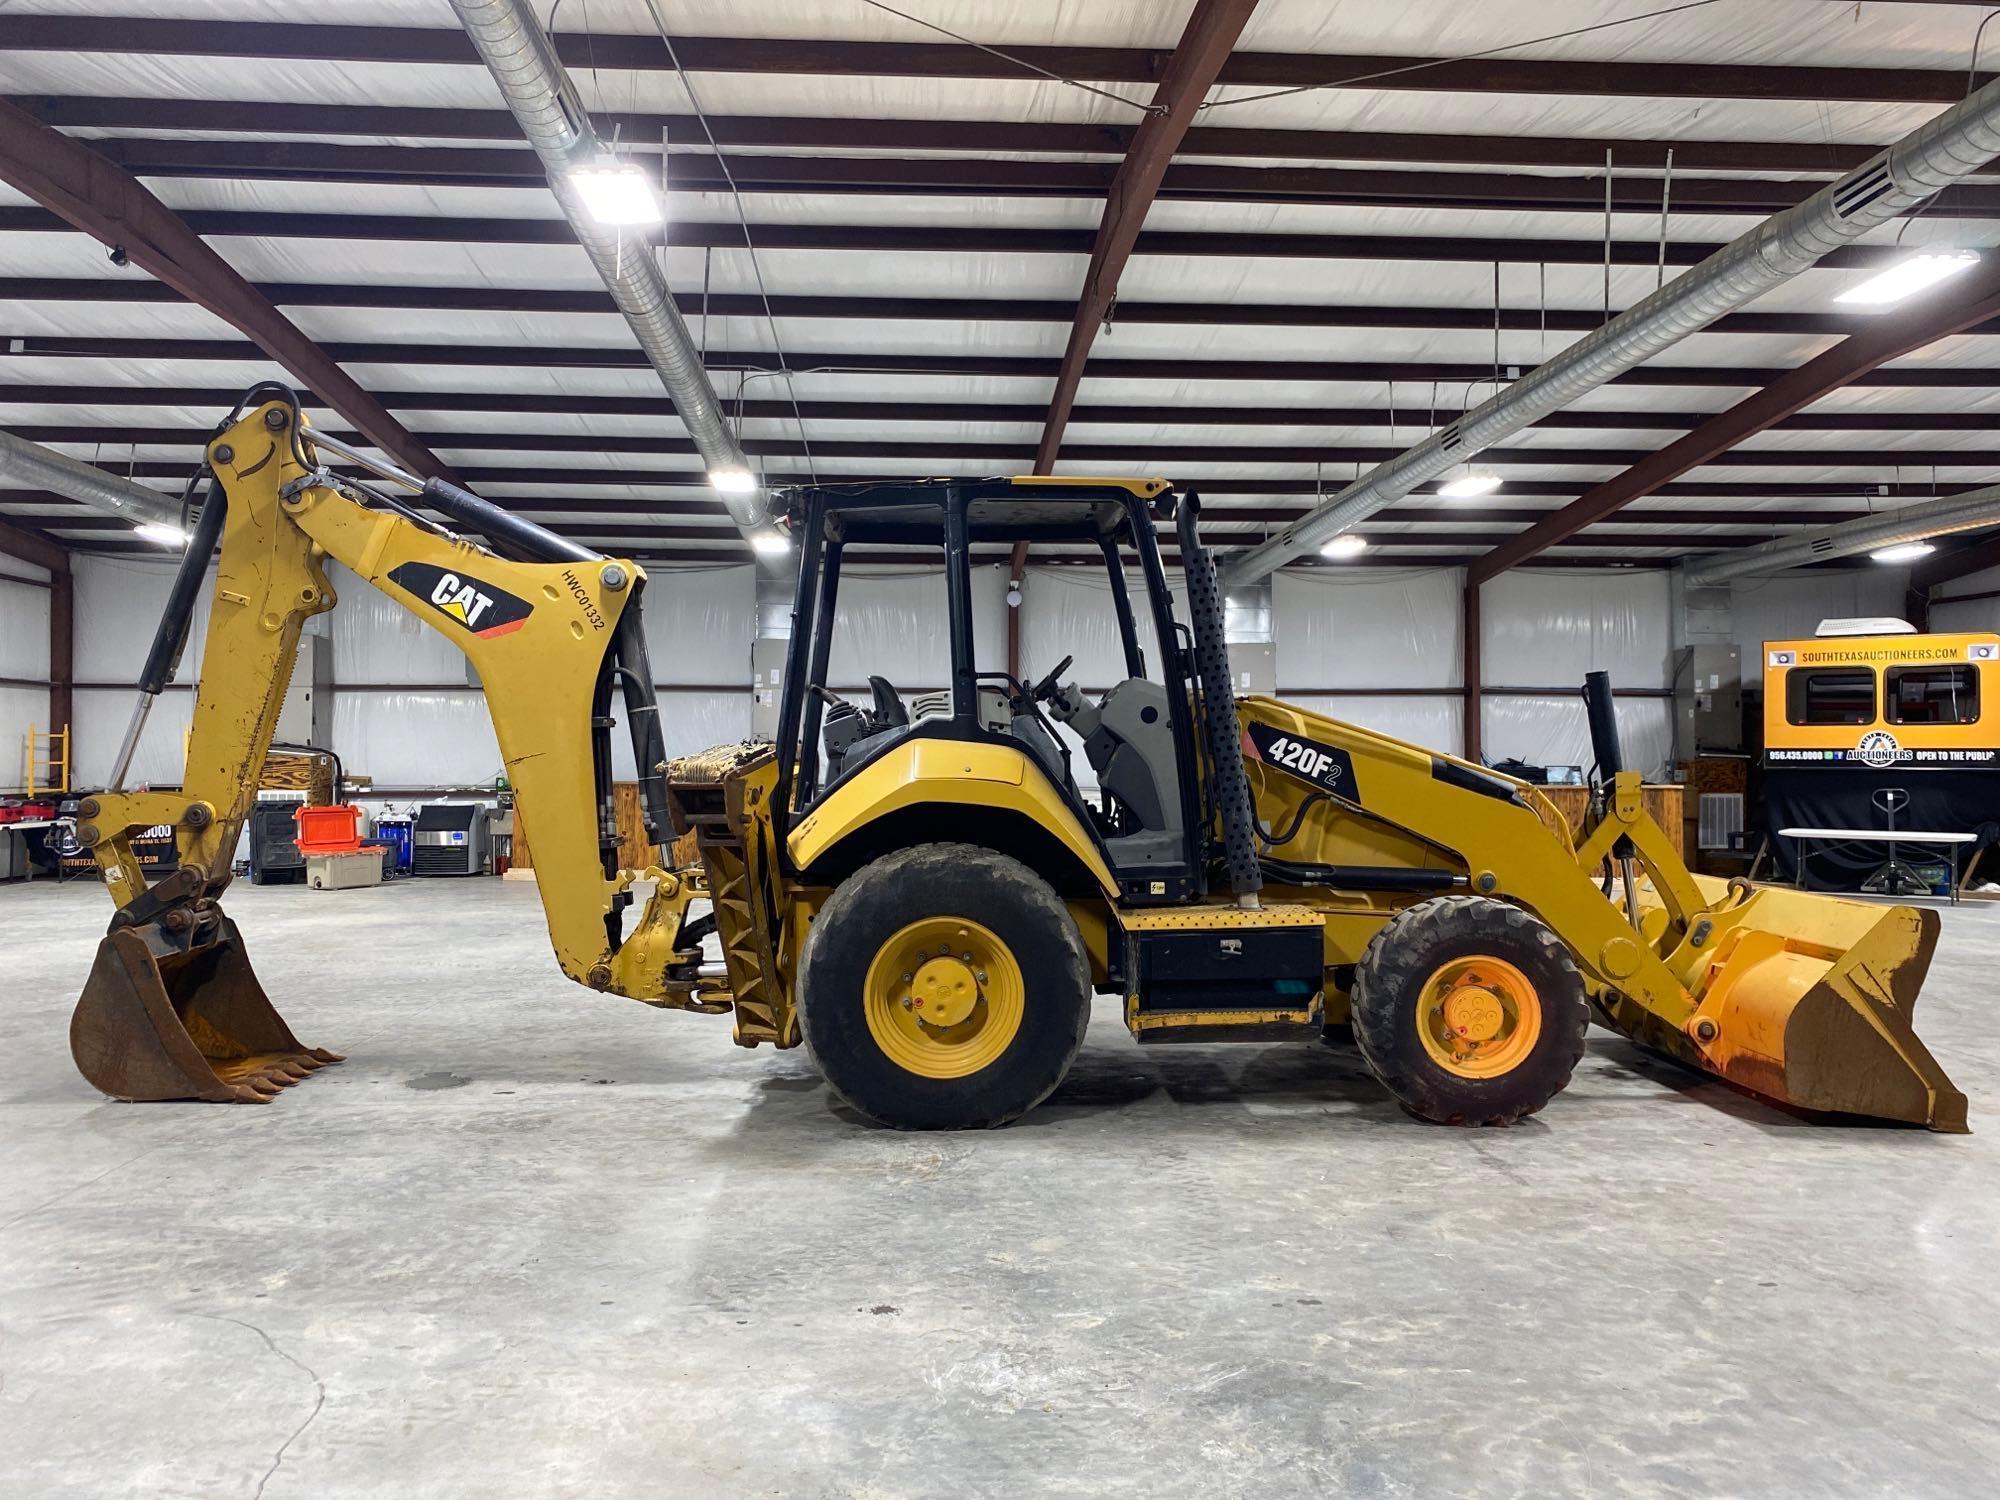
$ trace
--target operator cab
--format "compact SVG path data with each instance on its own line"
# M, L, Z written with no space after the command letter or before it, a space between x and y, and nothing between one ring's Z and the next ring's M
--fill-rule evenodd
M805 817L825 796L894 747L922 738L986 741L1019 748L1096 840L1130 903L1170 902L1202 894L1206 823L1196 759L1191 654L1181 646L1155 533L1155 519L1173 516L1176 499L1166 482L1032 477L818 486L789 494L789 520L799 548L800 576L779 726L780 759L779 814L788 823ZM1092 566L1063 572L1103 582L1116 644L1104 683L1082 684L1072 677L1074 650L1031 679L976 665L1006 658L1008 627L990 614L982 626L975 598L975 550L990 551L996 564L1021 542L1089 551ZM898 684L877 673L849 676L847 689L830 679L842 567L853 559L927 561L943 555L945 617L936 624L950 654L946 684ZM1096 786L1093 794L1079 781L1078 751Z

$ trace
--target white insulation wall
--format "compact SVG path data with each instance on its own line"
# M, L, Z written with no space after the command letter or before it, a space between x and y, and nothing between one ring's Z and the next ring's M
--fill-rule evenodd
M1452 754L1462 751L1461 571L1453 569L1282 572L1272 583L1278 690L1301 705ZM1586 671L1608 669L1617 688L1662 691L1670 686L1671 605L1667 574L1657 570L1512 571L1486 584L1482 599L1485 756L1547 764L1589 764L1587 732L1578 692ZM349 769L387 789L486 788L502 768L487 712L458 652L416 617L336 566L337 610L316 625L333 638L334 744ZM652 568L644 607L669 754L749 736L749 655L757 621L752 567ZM77 558L79 782L102 782L130 711L134 681L172 574L170 559ZM861 695L872 672L909 694L945 687L948 657L942 575L933 568L857 568L843 578L829 679L841 690ZM1024 672L1033 678L1074 655L1067 677L1099 690L1125 675L1108 583L1091 568L1032 567L1020 618ZM1747 684L1755 687L1762 641L1809 634L1829 614L1898 614L1903 578L1886 570L1754 581L1735 588L1734 622ZM207 620L203 598L179 685L157 704L135 763L135 781L175 779ZM0 677L46 675L47 590L0 582ZM1668 699L1628 696L1617 701L1630 766L1658 774L1670 750ZM1006 570L984 565L974 571L974 634L981 669L1005 665ZM24 727L46 715L45 692L0 689L0 786L15 780ZM1937 629L1992 627L1995 600L1941 608ZM1999 573L1954 584L1956 592L2000 588ZM634 774L623 733L615 734L618 776ZM1141 643L1157 670L1153 629L1141 610ZM1186 612L1176 576L1176 611Z
M1489 760L1517 757L1535 764L1591 766L1589 736L1580 691L1586 672L1608 670L1614 689L1665 689L1670 687L1671 606L1666 572L1620 569L1601 572L1582 570L1516 571L1488 581L1481 599L1484 750ZM1650 777L1661 774L1671 751L1670 703L1666 698L1620 697L1615 705L1627 767Z
M0 679L25 679L36 684L46 681L49 673L49 621L50 599L46 571L11 558L0 558ZM25 785L27 732L30 726L49 727L49 697L46 687L11 685L0 681L0 791L17 790Z
M1931 629L1940 632L2000 631L2000 582L2000 568L1994 568L1951 581L1937 591L1948 598L1946 603L1933 602L1930 617ZM1993 593L1995 597L1952 603L1947 596Z

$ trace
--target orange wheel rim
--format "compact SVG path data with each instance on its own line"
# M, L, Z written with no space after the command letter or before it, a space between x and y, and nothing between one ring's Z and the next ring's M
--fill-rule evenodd
M1441 964L1423 984L1417 1014L1418 1034L1429 1057L1453 1076L1481 1080L1501 1075L1520 1065L1533 1052L1541 1031L1542 1011L1536 987L1516 965L1492 955L1473 955Z

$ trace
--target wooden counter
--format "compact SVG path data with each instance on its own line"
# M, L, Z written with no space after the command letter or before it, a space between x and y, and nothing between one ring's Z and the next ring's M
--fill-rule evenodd
M1642 789L1642 802L1645 810L1664 830L1672 847L1685 858L1685 831L1683 825L1684 788L1679 784L1646 784ZM1589 788L1582 786L1551 786L1539 788L1564 815L1576 837L1581 838L1583 821L1588 808Z

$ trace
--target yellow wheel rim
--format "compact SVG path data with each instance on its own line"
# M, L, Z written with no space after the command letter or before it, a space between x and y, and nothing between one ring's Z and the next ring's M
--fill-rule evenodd
M1514 1069L1532 1053L1540 1034L1543 1013L1533 984L1517 966L1490 955L1476 955L1450 961L1434 970L1422 989L1417 1018L1418 1035L1431 1059L1454 1076L1475 1079L1491 1078Z
M961 917L928 917L906 925L881 945L864 981L864 1014L872 1039L887 1057L904 1070L922 1077L945 1079L965 1077L991 1065L1007 1050L1022 1026L1025 989L1020 967L1007 945L987 927Z

